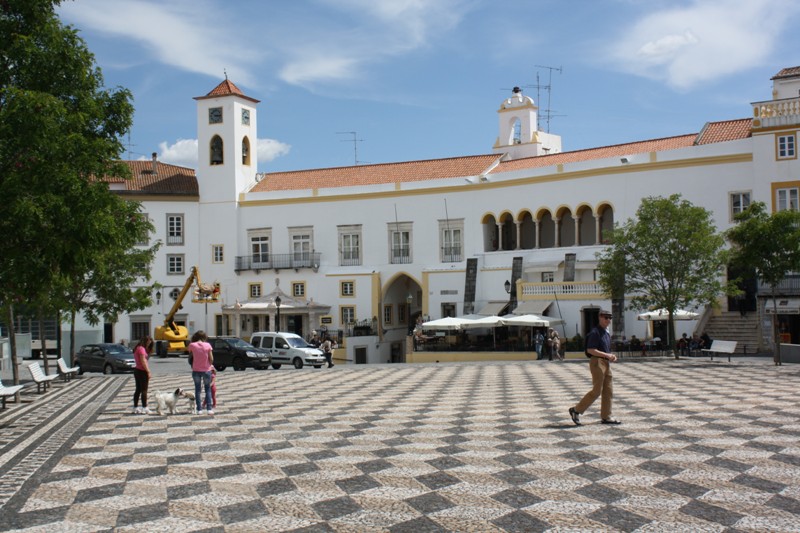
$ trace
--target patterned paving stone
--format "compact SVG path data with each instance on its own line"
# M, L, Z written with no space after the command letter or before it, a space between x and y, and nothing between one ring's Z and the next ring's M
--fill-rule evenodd
M800 406L792 400L800 384L800 374L794 366L773 367L769 360L743 359L732 363L689 360L622 361L615 369L615 416L623 420L623 426L602 426L595 406L584 415L582 428L573 425L566 412L588 389L591 380L585 362L539 362L341 367L328 371L229 372L218 375L219 405L214 417L189 415L188 408L173 416L138 416L129 414L133 383L129 377L83 377L0 413L0 530L7 531L497 531L800 531ZM154 377L152 390L192 387L189 374Z

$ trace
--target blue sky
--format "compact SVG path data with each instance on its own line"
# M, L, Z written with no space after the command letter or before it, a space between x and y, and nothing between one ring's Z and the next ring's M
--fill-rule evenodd
M477 0L68 0L58 9L63 22L76 27L92 51L109 87L122 86L132 90L136 110L126 158L139 159L157 151L161 160L194 168L196 160L196 111L194 97L205 95L227 76L247 95L259 100L259 170L264 172L353 165L355 159L353 135L337 132L356 132L358 163L381 163L490 153L497 135L497 108L517 84L543 108L551 108L550 133L561 135L564 151L698 132L705 122L750 117L751 102L771 99L771 77L782 68L800 65L800 4L794 0L520 0L513 2ZM550 85L551 92L533 87Z

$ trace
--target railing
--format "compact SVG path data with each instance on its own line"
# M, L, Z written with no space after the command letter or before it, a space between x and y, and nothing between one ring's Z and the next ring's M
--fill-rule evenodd
M760 121L760 127L766 127L794 123L800 115L800 98L786 98L788 99L773 100L753 103L753 118Z
M553 296L590 295L604 295L605 293L599 283L592 281L587 282L563 282L541 283L521 283L522 296L543 297Z
M236 257L235 271L256 270L299 268L318 268L320 262L321 252L309 252L307 253L271 254L256 254Z
M180 235L168 235L166 239L166 243L169 245L183 245L184 243L184 239L183 234L178 234Z
M441 248L442 256L442 262L448 263L449 262L461 262L463 259L462 249L461 246L444 246Z
M392 247L391 264L408 264L412 263L412 259L409 247Z
M361 265L361 260L358 252L342 252L340 255L340 266L357 266Z
M775 286L775 292L779 295L800 295L800 274L789 274L779 284ZM773 286L759 280L757 285L759 294L767 296L772 294L773 290Z

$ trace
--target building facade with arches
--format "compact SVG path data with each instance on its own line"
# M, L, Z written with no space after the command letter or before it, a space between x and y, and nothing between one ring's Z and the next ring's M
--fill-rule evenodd
M800 170L796 154L797 131L800 126L800 68L784 69L773 78L774 96L742 110L744 118L695 124L696 133L574 151L563 151L560 136L536 130L537 103L517 90L500 104L497 140L489 153L459 157L258 174L256 144L259 103L226 79L205 96L197 97L198 169L173 169L153 159L150 177L138 162L131 162L135 179L111 187L141 202L157 229L153 238L164 241L153 268L153 279L163 287L180 286L192 265L197 265L205 280L221 283L221 304L216 310L187 303L181 317L191 330L205 329L214 334L235 334L247 338L253 331L278 328L307 335L321 327L341 330L352 324L369 323L377 326L358 362L402 361L406 337L418 318L430 319L474 313L519 311L536 312L563 319L565 336L586 333L600 308L612 306L597 284L597 253L602 250L610 229L634 216L643 198L677 194L712 211L720 232L733 225L733 215L756 200L776 209L797 208ZM165 303L154 303L152 308L120 317L112 326L114 338L130 338L161 323ZM641 337L634 311L621 312L614 326ZM275 298L292 305L276 313Z

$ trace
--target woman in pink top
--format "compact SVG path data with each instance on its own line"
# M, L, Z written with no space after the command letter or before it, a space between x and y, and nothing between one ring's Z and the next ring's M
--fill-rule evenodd
M147 406L148 386L150 377L150 372L148 360L153 351L153 339L149 336L145 335L140 340L134 351L135 366L134 370L135 390L133 397L134 409L134 414L151 414ZM140 398L142 407L138 407Z
M188 347L189 352L192 359L192 375L195 386L195 397L197 413L203 414L202 407L203 401L201 398L201 380L205 391L205 404L209 407L207 413L213 416L213 402L211 394L211 383L213 363L213 358L212 347L207 341L207 336L204 331L200 330L194 334Z

